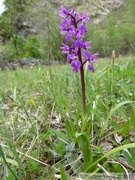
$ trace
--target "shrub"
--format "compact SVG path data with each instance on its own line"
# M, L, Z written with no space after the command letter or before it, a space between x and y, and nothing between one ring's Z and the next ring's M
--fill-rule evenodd
M2 52L5 56L6 60L15 60L23 55L24 51L24 44L25 46L24 38L21 36L13 35L7 43L1 47L2 51Z
M39 51L40 45L40 44L36 37L34 36L30 36L29 38L28 36L27 43L25 45L24 49L24 53L23 57L36 58L41 58L40 49Z

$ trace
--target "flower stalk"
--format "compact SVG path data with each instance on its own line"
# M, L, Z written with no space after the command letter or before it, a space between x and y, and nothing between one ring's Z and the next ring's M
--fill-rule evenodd
M84 117L86 113L86 100L85 89L85 85L84 72L83 66L81 66L80 69L81 82L82 94L82 110ZM82 58L81 53L81 49L79 49L78 54L78 58L82 65Z

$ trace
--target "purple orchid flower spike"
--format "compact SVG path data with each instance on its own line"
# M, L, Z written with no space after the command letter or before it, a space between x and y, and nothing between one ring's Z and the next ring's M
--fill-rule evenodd
M89 20L90 19L87 14L85 10L81 17L81 15L75 11L75 8L71 8L73 9L70 11L63 6L61 7L60 16L64 19L61 25L61 34L65 34L66 36L65 41L65 45L63 42L62 53L67 54L67 61L70 62L71 62L71 66L74 67L73 70L74 72L78 72L80 68L75 68L80 66L78 65L80 64L83 66L88 60L89 64L88 69L94 72L94 70L93 63L98 61L97 60L98 53L96 53L92 55L89 53L88 49L91 49L91 43L90 41L86 41L86 43L83 39L87 31L85 23L87 23ZM78 59L76 63L75 62L75 57L78 56ZM83 62L82 55L83 55L84 59L85 58ZM72 61L74 61L73 63L72 65ZM80 63L77 62L79 61Z
M81 77L82 94L83 110L83 114L85 111L85 85L83 68L84 64L88 61L88 70L91 70L89 71L94 72L94 68L93 63L97 62L97 59L98 53L92 54L92 56L88 50L91 49L91 42L89 41L84 42L84 37L87 32L86 24L89 20L90 19L87 14L85 10L82 16L77 12L76 12L74 7L71 11L68 11L63 5L59 14L63 19L63 21L60 28L61 28L61 34L65 34L66 38L65 39L65 43L63 43L63 47L61 47L62 51L62 53L67 54L67 59L68 63L71 63L72 70L77 73L80 71Z

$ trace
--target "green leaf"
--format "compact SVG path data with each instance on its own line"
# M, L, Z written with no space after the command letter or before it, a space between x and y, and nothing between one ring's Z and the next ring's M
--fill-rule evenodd
M61 99L61 102L68 112L71 113L71 110L69 104L65 101L67 100Z
M62 156L66 155L65 154L65 143L62 141L60 140L56 143L58 144L51 142L50 142L54 149L56 153Z
M123 136L125 136L129 134L130 134L130 125L131 127L129 120L124 127L121 133L122 133Z
M75 130L74 125L71 121L67 120L66 121L66 130L68 135L71 139L75 137Z
M63 166L60 166L61 179L64 180L68 180L68 179Z
M66 153L65 157L67 158L67 161L70 165L71 163L71 168L72 170L75 174L79 172L82 172L82 163L80 159L79 157L78 159L79 155L78 153L79 151L78 147L77 149L75 145L77 143L71 143L67 145L66 148Z
M112 120L111 124L115 131L118 132L116 131L121 131L122 129L122 128L117 122L113 121Z
M16 166L18 166L18 165L17 161L7 158L5 158L6 162ZM4 162L2 158L0 156L0 162Z
M84 134L80 134L80 136L78 136L79 147L80 146L81 147L84 159L84 170L88 168L93 161L92 151L90 146L90 142L86 135Z
M135 162L133 161L134 157L126 151L123 151L123 155L131 166L134 168L135 168ZM134 148L134 150L135 150L135 149Z
M16 101L17 89L15 85L13 93L13 99L15 103Z
M134 164L135 162L135 157L134 159L135 155L135 148L131 148L130 151L131 154L133 158Z
M69 138L65 135L67 134L65 134L60 131L53 129L50 130L58 137L62 140L64 140L62 141L66 143L67 145L69 141Z
M15 176L13 174L9 174L9 177L8 175L7 180L16 180Z
M131 116L131 124L135 129L135 109L133 108Z

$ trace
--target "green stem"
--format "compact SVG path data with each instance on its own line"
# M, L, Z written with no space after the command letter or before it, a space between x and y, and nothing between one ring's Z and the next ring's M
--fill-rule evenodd
M111 79L112 77L111 82L111 102L112 104L112 99L114 88L114 64L115 58L113 56L112 61L112 75Z

